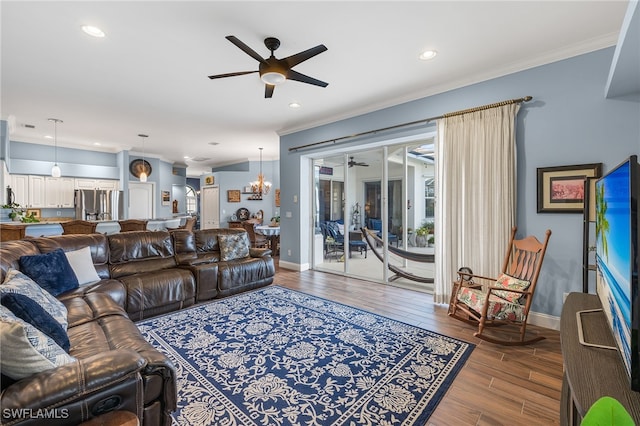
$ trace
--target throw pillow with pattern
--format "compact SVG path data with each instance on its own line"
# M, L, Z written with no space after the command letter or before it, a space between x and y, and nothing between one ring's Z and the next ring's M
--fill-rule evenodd
M15 316L8 308L0 305L0 344L2 348L3 355L0 359L0 366L3 374L13 379L18 380L56 367L75 362L75 358L66 353L54 340L33 326Z
M218 235L218 242L220 249L221 261L227 261L237 259L245 258L249 256L249 241L246 233L234 234Z
M46 311L66 330L68 325L67 316L67 310L63 303L58 300L27 276L19 271L14 269L9 269L6 275L5 280L0 287L0 296L6 293L15 293L24 295L35 301Z

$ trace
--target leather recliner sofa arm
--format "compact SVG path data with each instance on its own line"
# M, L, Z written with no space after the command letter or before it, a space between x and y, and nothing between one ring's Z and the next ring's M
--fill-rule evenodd
M258 258L272 255L272 250L269 248L251 248L250 247L249 252L250 257Z
M140 417L143 409L142 375L147 366L147 359L130 349L118 349L102 353L22 379L3 390L0 402L0 424L5 425L19 424L23 425L38 424L78 424L102 413L114 410L126 410L135 413Z

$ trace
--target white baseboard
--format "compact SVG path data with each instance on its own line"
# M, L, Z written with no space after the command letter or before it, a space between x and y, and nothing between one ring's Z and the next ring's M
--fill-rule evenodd
M300 271L305 271L310 269L310 265L308 263L300 264L295 263L291 262L287 262L282 260L279 260L278 265L282 268L302 272Z
M542 313L534 312L531 311L529 314L529 319L528 323L530 324L555 330L560 330L560 317L550 315Z

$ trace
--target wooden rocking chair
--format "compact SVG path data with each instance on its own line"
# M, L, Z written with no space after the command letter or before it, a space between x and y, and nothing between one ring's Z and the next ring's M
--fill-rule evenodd
M517 228L513 226L500 277L496 279L489 278L473 274L469 268L460 268L452 292L448 315L467 323L479 326L474 336L493 343L505 345L524 345L543 340L545 336L539 336L529 339L525 339L527 319L532 302L537 282L550 236L552 231L547 229L545 239L542 243L533 235L520 240L514 240ZM497 326L507 324L519 326L519 340L506 340L486 335L485 327Z

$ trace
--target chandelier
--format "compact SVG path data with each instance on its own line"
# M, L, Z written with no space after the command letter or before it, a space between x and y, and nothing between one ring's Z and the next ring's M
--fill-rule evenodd
M268 194L271 188L271 183L265 180L262 170L262 153L263 147L259 148L260 152L260 171L257 180L250 183L253 193L258 197L255 199L261 199L262 195Z

